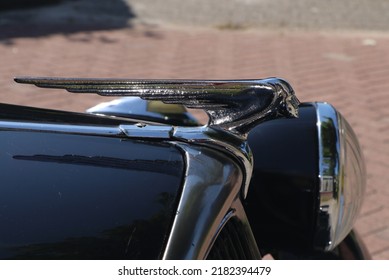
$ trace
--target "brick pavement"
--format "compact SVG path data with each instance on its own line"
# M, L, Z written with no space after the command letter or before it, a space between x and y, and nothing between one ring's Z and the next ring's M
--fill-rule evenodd
M27 37L3 38L0 42L0 102L81 111L108 98L93 96L76 96L62 91L44 90L29 86L15 84L11 79L18 75L143 78L190 78L211 79L282 77L291 83L301 101L326 101L335 105L350 122L359 138L366 157L368 172L368 184L363 207L356 224L357 229L364 239L374 259L389 259L389 188L385 187L389 177L389 34L357 33L346 34L338 33L294 32L258 30L174 29L161 29L149 27L135 27L112 30L94 30L64 33L50 33Z

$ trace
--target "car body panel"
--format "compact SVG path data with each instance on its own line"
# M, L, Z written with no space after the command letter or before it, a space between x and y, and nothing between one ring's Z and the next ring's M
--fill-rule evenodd
M8 122L8 126L0 128L0 160L1 172L0 203L0 222L2 226L0 234L0 258L37 259L153 259L161 257L177 203L185 167L182 152L172 144L167 142L105 135L82 135L68 131L66 133L12 129L12 122ZM40 110L41 122L44 121L45 112ZM87 122L88 116L84 116L84 126ZM54 116L48 112L47 119ZM67 118L58 118L65 122Z

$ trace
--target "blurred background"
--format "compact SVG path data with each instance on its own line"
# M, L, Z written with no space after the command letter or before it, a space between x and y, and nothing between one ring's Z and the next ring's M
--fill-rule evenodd
M389 1L385 0L222 0L109 0L13 0L0 2L0 102L76 111L82 111L108 98L94 96L77 96L61 91L45 90L26 85L20 85L13 82L13 76L53 76L127 78L183 78L218 79L262 78L276 76L284 78L291 83L301 101L326 101L333 104L343 114L353 127L360 140L366 158L368 171L368 182L364 205L357 221L356 227L366 244L374 259L389 259L389 189L386 184L389 179Z

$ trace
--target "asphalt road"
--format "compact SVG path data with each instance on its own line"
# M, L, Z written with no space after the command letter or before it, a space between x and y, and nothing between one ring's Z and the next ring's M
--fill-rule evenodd
M56 24L60 23L73 24L88 24L123 25L137 23L148 25L156 25L188 27L209 27L223 29L281 28L312 30L338 30L347 31L352 30L375 31L381 31L385 32L389 30L389 1L385 0L297 0L291 1L285 0L160 0L64 0L59 4L34 9L0 12L0 26L22 22L28 24L41 23Z
M162 1L156 0L126 0L132 7L139 20L150 23L151 22L162 24L187 25L203 26L225 28L281 28L355 30L376 30L385 31L389 30L389 1L383 0L297 0L211 0L166 0Z

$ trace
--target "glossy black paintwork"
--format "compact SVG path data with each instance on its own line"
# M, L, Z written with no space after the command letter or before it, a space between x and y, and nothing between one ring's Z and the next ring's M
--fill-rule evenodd
M297 251L304 251L313 249L315 227L318 214L319 192L318 169L318 156L315 108L311 105L300 105L299 119L280 119L266 122L253 129L249 135L248 141L254 155L254 169L245 208L258 244L263 251L278 249Z
M184 168L183 158L179 150L168 143L126 139L122 137L109 137L26 131L5 131L0 128L0 225L0 259L154 259L159 258L175 212L179 192ZM58 114L63 115L62 122L81 123L87 124L95 120L94 116L81 115L52 111L37 110L38 114L33 117L44 121L61 119ZM13 107L14 112L9 112L7 119L29 117L26 108ZM112 124L117 120L100 120ZM1 115L5 117L4 110Z
M22 121L26 121L47 123L87 125L89 124L98 125L115 125L135 123L140 121L127 118L117 118L103 117L90 114L71 112L57 110L45 109L38 108L32 107L7 104L0 103L0 120Z

